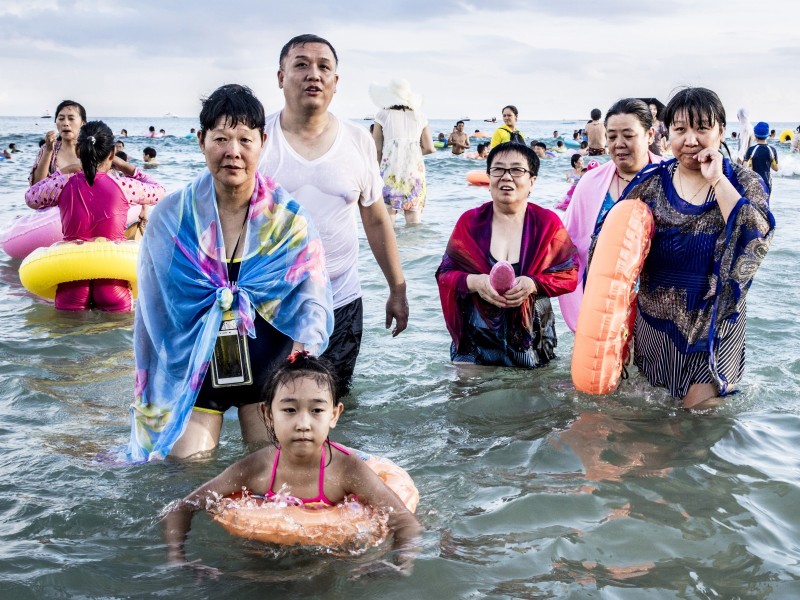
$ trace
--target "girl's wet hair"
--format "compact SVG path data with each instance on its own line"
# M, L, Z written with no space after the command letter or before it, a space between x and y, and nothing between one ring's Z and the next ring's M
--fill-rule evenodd
M279 386L284 386L301 378L310 378L322 387L326 387L330 392L334 407L340 403L337 397L337 378L330 363L326 360L315 356L305 351L295 351L272 374L263 388L261 399L266 405L268 413Z
M571 160L571 166L574 168L579 160L582 158L582 155L577 153L572 155Z
M625 98L619 100L607 110L604 123L607 127L610 117L618 115L632 115L640 122L645 132L649 131L653 126L653 118L648 104L640 99L634 98Z
M721 101L717 94L710 89L699 87L689 87L678 90L672 97L664 110L664 125L669 128L679 114L685 113L691 127L698 126L704 124L711 126L718 124L724 128L726 124L726 113Z
M202 108L199 116L200 124L200 132L204 136L206 131L215 127L220 118L224 117L226 126L235 127L240 123L251 129L263 132L265 127L265 113L263 105L248 87L237 84L227 84L218 88L209 96L202 100Z
M87 118L85 108L79 103L75 101L69 100L63 100L57 107L55 112L54 121L56 121L60 112L65 108L69 107L73 107L77 108L81 118L82 123L87 123Z
M93 186L98 165L104 161L115 148L115 141L113 133L109 127L102 121L91 121L81 127L77 140L78 152L83 172L88 184Z

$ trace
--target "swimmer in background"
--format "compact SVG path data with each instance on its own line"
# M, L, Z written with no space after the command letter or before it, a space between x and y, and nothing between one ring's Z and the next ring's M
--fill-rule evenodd
M118 137L127 137L128 135L127 129L124 128L120 130L120 133Z
M148 133L145 137L153 138L157 137L156 130L155 132L155 127L151 125L148 129Z
M155 149L149 146L143 149L143 156L144 168L156 168L159 164L156 159L157 153Z
M479 143L477 146L477 151L475 152L465 154L465 158L476 159L481 159L485 160L488 156L489 143L488 142L484 143Z
M798 126L795 131L794 135L791 142L791 152L796 153L800 152L800 126Z
M478 129L476 129L472 135L471 136L471 137L478 138L489 138L490 136L491 135L485 132L482 132Z
M537 141L533 141L530 146L534 151L539 159L550 159L555 157L555 154L552 152L547 150L547 146L543 142Z
M455 126L448 140L448 144L452 147L452 154L456 155L460 155L470 148L469 136L464 131L465 121L458 121Z
M566 181L571 184L563 199L559 203L555 205L555 208L559 210L566 210L566 209L571 201L573 193L578 182L582 176L586 171L583 161L583 155L576 153L571 156L571 164L572 168L566 172Z
M154 137L161 138L166 136L166 133L164 129L160 129L158 134Z
M589 156L596 156L606 154L607 139L606 134L606 129L604 125L600 120L602 113L599 109L595 108L590 112L591 120L587 124L585 129L587 138Z
M559 139L556 143L556 147L553 151L556 153L564 153L566 152L566 148L563 141Z
M120 152L124 152L125 145L123 141L119 139L118 138L115 142L115 152L118 156Z
M21 152L21 150L17 149L16 144L17 143L9 143L9 146L8 151L12 154Z
M745 165L754 171L761 177L765 184L767 189L767 203L769 206L769 199L772 189L772 178L771 171L779 171L777 148L768 144L769 130L769 125L765 122L758 122L753 129L756 143L747 149L743 160Z
M437 136L437 140L436 141L441 143L442 144L442 148L447 148L448 146L448 141L445 136L444 133L440 132Z
M375 565L379 569L410 574L418 548L422 528L417 519L359 455L329 440L330 431L336 426L345 406L336 398L336 377L328 362L298 350L276 369L266 384L258 410L275 444L251 453L182 499L169 505L162 519L163 534L169 563L218 574L216 569L187 561L184 547L194 514L201 509L214 506L220 498L246 489L253 494L263 495L267 501L285 502L291 505L334 506L355 495L360 503L382 511L388 516L388 526L393 532L393 564L383 561Z

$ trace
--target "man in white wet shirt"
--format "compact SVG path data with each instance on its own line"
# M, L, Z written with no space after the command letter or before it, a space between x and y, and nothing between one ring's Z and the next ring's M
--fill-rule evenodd
M392 223L383 202L382 191L383 184L375 157L375 145L367 130L337 117L328 111L338 82L338 56L329 41L312 34L305 34L291 39L282 49L279 58L278 83L284 94L285 104L282 110L267 117L266 126L267 141L259 166L260 172L281 184L309 212L322 240L333 293L335 326L329 345L323 356L333 363L339 379L338 396L348 394L361 341L363 317L362 294L358 274L358 232L356 215L359 211L370 248L388 283L389 295L386 305L386 328L395 322L394 337L406 328L409 314L405 282Z

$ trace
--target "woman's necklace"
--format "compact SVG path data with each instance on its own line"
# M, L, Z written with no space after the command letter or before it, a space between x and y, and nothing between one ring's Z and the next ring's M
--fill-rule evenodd
M684 191L682 183L683 177L681 173L680 166L676 169L680 194L685 201L690 204L694 204L694 200L702 190L706 189L706 184L700 186L691 197L687 201Z
M615 174L617 178L616 183L617 199L618 197L618 200L621 195L620 184L620 180L627 182L625 183L630 183L631 179L623 177L622 177L617 169L616 171L615 169Z

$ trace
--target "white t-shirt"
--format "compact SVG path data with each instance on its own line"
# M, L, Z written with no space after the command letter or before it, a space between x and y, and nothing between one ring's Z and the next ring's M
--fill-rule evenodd
M259 172L276 180L310 213L312 220L320 235L325 252L327 269L331 280L334 308L338 308L362 296L358 273L358 249L357 201L366 207L381 199L383 183L377 165L375 143L364 128L335 117L338 127L336 138L327 153L312 161L306 160L289 145L282 131L279 112L267 116L265 131L268 139L259 164Z

